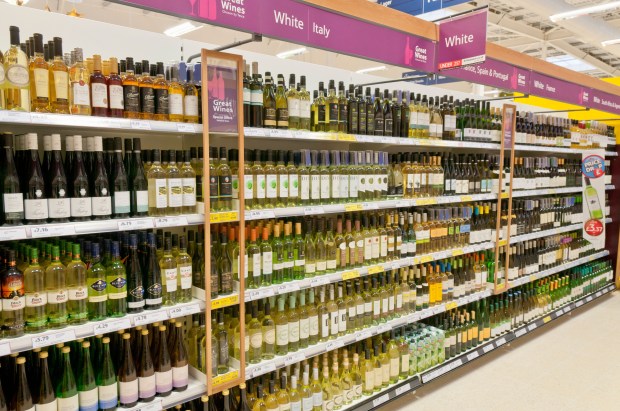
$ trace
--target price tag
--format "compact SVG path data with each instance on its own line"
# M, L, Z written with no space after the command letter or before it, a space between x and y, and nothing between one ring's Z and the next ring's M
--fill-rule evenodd
M410 202L407 200L400 200L395 202L395 207L398 208L406 208L410 206Z
M249 215L246 211L246 219L249 220L267 219L271 219L275 218L275 214L273 210L254 210L249 212Z
M148 403L148 405L145 405L138 408L139 411L161 411L162 409L162 401L160 400L155 400L153 401Z
M434 260L434 259L433 255L425 255L421 257L420 258L420 263L422 263L422 264L430 262Z
M154 228L153 218L144 218L142 219L134 219L119 221L118 226L119 231L132 230L138 230L149 229Z
M7 342L0 344L0 357L5 356L10 354L11 352L10 344Z
M592 299L592 296L588 296L585 301L588 302L592 301L593 297Z
M275 371L276 367L274 362L271 362L258 366L254 368L249 372L247 374L251 375L252 378L269 373Z
M364 210L377 210L378 208L378 204L373 202L374 203L370 203L366 202L361 204Z
M462 249L457 249L452 251L452 256L459 256L464 254L464 250Z
M556 318L559 317L564 314L564 310L562 309L561 309L557 311L556 314Z
M31 123L31 113L20 112L14 111L8 111L2 110L0 113L0 121L14 122L25 123Z
M195 132L195 128L193 124L189 123L177 123L177 130L180 132L190 133L194 133Z
M261 128L257 128L245 127L244 130L244 135L247 136L264 136L265 134L265 129Z
M358 204L349 204L345 205L345 212L349 212L362 211L363 209L363 208L362 204L356 203Z
M323 207L319 206L311 206L309 207L304 207L304 215L315 215L322 214L325 212L324 211Z
M269 136L271 137L278 138L287 137L291 136L290 132L286 131L288 130L275 129L271 129L270 131L269 129Z
M357 141L355 135L340 133L338 135L338 140L341 141Z
M200 304L196 303L191 304L179 307L174 307L168 310L168 314L170 318L175 318L182 317L200 312Z
M502 345L504 345L506 343L506 339L503 337L499 339L496 342L496 346L499 347Z
M331 341L326 344L325 349L326 352L332 351L343 347L344 346L344 342L341 340L333 340L335 341Z
M501 193L501 198L503 199L507 199L509 197L509 193L503 192L505 193Z
M391 330L393 328L389 325L387 324L383 324L377 327L377 334L382 334Z
M168 313L165 311L154 311L151 312L139 314L133 317L134 326L136 326L153 323L154 322L160 322L168 319Z
M544 324L548 323L551 319L550 316L547 316L543 318L543 322Z
M406 383L401 386L397 388L396 388L395 392L396 396L399 396L411 390L411 385L410 383Z
M499 241L498 244L500 246L505 246L507 244L507 240L505 239L503 239Z
M516 331L515 334L515 335L517 338L522 336L523 335L527 333L527 329L526 328L522 328L522 329Z
M454 361L450 364L450 369L454 369L457 368L463 364L463 360L462 359L458 359Z
M293 138L298 139L307 138L309 137L309 133L307 131L301 130L295 130L291 133L293 133Z
M488 344L483 347L483 351L485 354L489 352L494 349L493 344Z
M4 240L8 241L13 240L18 240L27 238L26 232L25 228L0 228L0 237Z
M155 225L157 228L168 227L176 227L187 226L188 222L186 217L161 217L155 219Z
M131 323L128 317L123 319L106 322L102 322L94 325L93 330L93 334L96 335L108 333L120 330L125 329L131 328Z
M225 297L219 298L212 300L211 305L211 309L217 309L227 307L233 305L238 304L239 300L239 296L236 294Z
M232 212L212 213L210 215L210 223L219 223L236 221L239 219L238 212L234 211L230 211Z
M377 265L368 268L368 274L371 275L377 274L382 272L384 271L384 267L379 265Z
M472 196L466 195L465 196L461 196L460 198L461 202L469 202L473 201L473 200Z
M31 115L30 115L32 123L39 124L44 123L48 123L48 117L46 114L38 113L31 113Z
M329 278L325 276L318 276L320 277L315 277L310 280L310 287L312 288L317 287L323 285L329 284L330 282Z
M566 306L564 309L564 313L567 313L571 311L572 309L572 307L570 306Z
M473 352L467 355L468 362L469 361L471 361L477 358L478 358L479 355L477 351L473 351Z
M276 290L277 295L278 294L284 294L292 292L299 291L299 285L295 283L290 283L292 284L283 284L278 286Z
M32 238L53 237L59 236L76 235L74 224L64 224L62 225L36 226L31 228L31 232Z
M439 372L441 370L437 369L422 376L422 379L423 383L426 383L434 379L438 376L440 375Z
M576 308L581 306L582 304L583 306L583 301L579 300L581 301L577 301L575 304L575 306Z
M304 353L303 352L299 352L299 353L288 355L285 358L284 362L285 366L289 366L289 365L298 363L306 359L306 357Z
M234 380L234 379L238 378L239 374L239 370L233 370L229 372L218 376L213 378L212 382L213 386L218 386Z
M130 122L130 126L132 129L139 130L151 130L150 122L146 121L136 120L131 120Z
M360 275L359 271L355 270L353 270L351 271L343 272L342 275L342 280L344 281L360 277Z
M458 306L457 303L458 302L450 302L445 305L446 312L448 310L450 310L456 308Z
M529 332L537 328L537 324L535 323L531 323L533 324L528 325L527 329L528 331Z
M440 306L435 307L433 311L435 315L443 312L445 312L446 308L444 305L440 305Z
M414 206L421 206L432 205L437 204L437 199L433 197L434 198L425 198L417 199L413 200Z
M385 394L373 400L373 407L377 407L386 402L389 400L389 394Z
M355 337L356 341L360 341L365 340L373 336L370 330L364 330L366 331L362 331L355 334Z
M58 332L36 336L37 337L32 337L32 347L35 348L43 347L57 344L76 339L75 330L64 330Z

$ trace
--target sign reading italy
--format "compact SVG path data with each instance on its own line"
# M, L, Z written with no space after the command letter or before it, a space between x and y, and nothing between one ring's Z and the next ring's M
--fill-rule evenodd
M485 61L486 55L487 11L486 9L448 19L439 23L439 42L437 48L437 68L440 70L458 68L466 65L477 64Z

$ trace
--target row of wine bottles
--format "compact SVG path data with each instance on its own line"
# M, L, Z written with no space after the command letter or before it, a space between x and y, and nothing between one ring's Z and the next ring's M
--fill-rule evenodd
M106 336L99 335L86 340L81 340L27 352L24 356L12 355L1 359L3 372L0 390L0 410L29 410L34 408L52 411L113 410L119 407L131 408L139 402L149 403L157 396L168 396L173 391L182 391L186 389L189 381L186 345L181 322L171 322L169 327L162 325L128 333L123 332ZM4 393L8 396L8 408L4 400Z
M204 272L204 259L199 256L194 242L192 252L196 254L195 261L188 253L188 243L185 235L145 232L141 231L136 234L121 233L114 239L88 236L70 240L36 241L13 244L14 248L0 247L0 277L2 281L2 337L18 337L25 332L36 333L47 329L123 316L127 313L135 313L191 301L195 268L198 275Z

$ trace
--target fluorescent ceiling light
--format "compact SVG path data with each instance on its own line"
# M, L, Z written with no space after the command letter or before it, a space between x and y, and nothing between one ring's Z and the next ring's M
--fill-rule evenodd
M560 13L549 16L552 22L556 22L570 19L590 14L602 12L613 9L620 8L620 1L613 1L613 2L592 6L578 9L567 12Z
M284 59L291 57L297 56L298 55L305 54L308 50L304 47L300 48L294 49L287 51L282 52L275 55L279 58Z
M561 55L547 58L546 61L554 64L574 71L581 72L593 71L597 68L593 66L582 60L569 55Z
M189 22L186 22L170 28L164 31L163 33L168 36L173 37L177 37L188 33L198 29L203 26L196 26Z
M356 73L361 74L370 73L370 72L386 70L387 69L386 66L379 66L375 67L372 67L364 69L358 70L357 69Z
M603 41L601 42L602 46L606 46L618 44L620 43L620 38L616 39L615 39Z

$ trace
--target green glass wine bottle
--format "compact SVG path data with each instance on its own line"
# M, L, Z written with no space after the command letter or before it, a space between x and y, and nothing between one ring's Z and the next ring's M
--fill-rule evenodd
M60 261L60 251L58 246L52 246L52 259L50 265L47 267L45 277L45 284L48 302L46 308L48 319L48 327L55 328L66 326L68 321L67 303L68 297L66 286L66 268Z
M79 398L76 383L72 369L70 359L70 347L66 346L62 348L61 357L59 360L59 365L55 371L60 373L60 379L56 387L56 394L59 410L75 410L79 409Z
M69 316L69 323L74 324L80 324L84 323L88 320L87 297L88 299L87 278L87 270L86 265L82 261L80 255L80 243L72 243L72 260L67 266L67 277L68 299L67 307Z
M90 342L86 341L82 343L79 365L79 371L77 374L77 384L79 404L80 411L98 411L98 389L91 360L90 351Z
M35 408L27 379L25 366L26 358L24 357L17 357L15 361L15 367L13 371L13 379L14 377L12 395L8 410L23 411L34 411Z
M91 258L92 262L87 272L88 298L87 308L89 321L97 321L105 319L107 315L107 310L106 306L108 297L107 293L106 270L101 263L100 252L100 247L99 243L92 243L91 248Z
M57 411L57 402L54 387L50 375L48 363L48 352L44 351L39 353L38 369L38 389L36 409L43 411Z
M114 367L110 352L110 337L103 337L101 340L101 352L99 365L97 368L96 383L98 387L98 409L104 411L117 409L116 408L118 404L117 379L114 371Z
M125 268L120 260L119 249L119 241L113 241L111 245L111 260L106 273L108 286L107 291L108 296L107 307L108 316L113 317L121 317L127 314L127 285Z
M30 249L30 265L24 272L26 304L25 312L26 322L26 330L29 332L36 332L45 329L47 322L47 317L45 312L47 300L47 295L44 288L45 272L39 263L38 252L38 248L34 247Z

